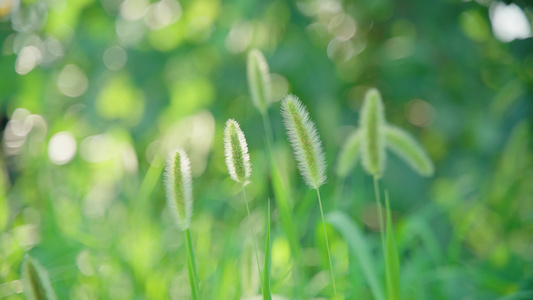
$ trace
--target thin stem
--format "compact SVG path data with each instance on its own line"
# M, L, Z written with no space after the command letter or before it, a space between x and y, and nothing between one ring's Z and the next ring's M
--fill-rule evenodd
M193 300L199 300L200 298L198 279L195 261L189 229L187 228L185 231L185 237L187 249L187 264L192 295Z
M268 114L268 112L264 112L266 113L262 114L263 124L265 129L267 140L267 146L271 151L271 149L273 142L273 133L270 121Z
M256 260L258 270L260 278L261 288L262 293L263 291L263 278L259 263L258 254L257 250L255 233L253 227L251 216L245 191L244 184L242 184L242 190L244 201L246 205L247 213L248 215L249 225L251 229L253 242L254 249Z
M321 215L326 244L327 251L328 255L329 263L331 275L332 283L335 296L335 299L337 299L337 294L336 289L335 280L332 263L327 234L326 229L325 221L321 200L319 189L318 188L316 189L318 198Z
M383 251L385 251L385 243L384 230L384 226L382 216L383 218L382 209L379 188L379 180L377 176L373 177L375 195L377 208L378 212L378 216L380 231L381 239L382 243Z

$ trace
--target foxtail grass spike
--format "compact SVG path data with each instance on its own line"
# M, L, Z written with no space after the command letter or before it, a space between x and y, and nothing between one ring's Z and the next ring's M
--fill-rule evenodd
M422 176L428 177L433 175L434 171L434 165L424 149L409 133L398 127L388 125L385 130L386 136L386 146L401 158L415 171Z
M256 49L253 49L248 52L247 63L247 73L248 83L253 102L261 114L265 114L270 104L272 95L271 81L270 77L269 68L265 58L262 52Z
M360 130L356 130L349 136L346 142L342 148L339 155L337 162L336 172L339 177L344 178L348 175L351 170L355 165L360 154L361 140L362 135Z
M226 123L224 133L224 143L226 164L230 175L233 180L244 185L248 184L251 171L251 167L247 143L244 134L240 128L239 123L232 119L229 119Z
M23 286L26 299L31 300L56 300L57 298L53 289L48 275L45 269L34 259L27 255L26 255L23 260L21 269Z
M192 178L191 174L190 161L186 153L182 148L169 152L165 167L165 182L167 204L175 220L181 229L186 231L189 227L193 211Z
M308 113L305 107L295 95L287 95L282 103L282 114L289 139L294 152L295 157L298 163L298 168L306 184L313 189L318 189L326 180L326 166L325 157L319 135L314 124L310 118Z
M385 148L385 137L384 126L385 124L384 109L380 93L377 89L373 88L366 93L361 113L360 122L360 126L362 133L361 153L363 166L368 173L379 178L382 174L384 170L386 161Z

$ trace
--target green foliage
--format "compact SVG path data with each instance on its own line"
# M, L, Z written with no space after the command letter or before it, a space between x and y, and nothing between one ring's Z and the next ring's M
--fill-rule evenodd
M531 25L532 1L296 1L155 0L151 1L26 1L0 1L0 153L0 299L24 300L21 263L28 252L46 267L58 299L191 299L192 291L188 284L187 246L176 223L177 210L165 205L165 158L171 149L183 148L189 155L194 186L194 217L189 220L201 298L210 299L260 298L260 284L248 244L251 227L240 196L241 186L228 177L222 144L225 121L233 117L244 131L254 171L245 190L257 242L266 240L266 199L272 199L270 291L273 299L328 298L332 291L323 248L317 249L314 232L320 214L315 195L302 181L283 130L279 100L289 93L301 96L321 135L327 165L335 164L326 177L331 184L320 186L324 212L345 214L343 228L331 220L328 237L339 299L386 299L385 263L380 240L378 210L372 199L372 183L364 168L354 168L350 162L364 161L364 147L346 133L360 131L364 96L369 87L379 87L387 112L386 126L398 126L411 137L398 140L424 146L417 149L410 144L397 154L385 138L387 161L378 183L391 192L394 222L394 237L401 263L402 299L531 299L531 231L533 204L533 158L531 129L533 72L532 38L514 39L495 35L503 24L512 25L519 17L496 23L499 8L524 14L526 32ZM418 164L425 174L433 164L433 177L410 176L406 169ZM250 264L254 276L242 281L244 264ZM349 222L359 230L359 239L350 227ZM421 158L420 149L431 161Z
M25 297L29 300L53 300L57 299L57 298L51 284L47 271L34 259L28 255L26 255L22 263L21 269L22 279L24 290Z

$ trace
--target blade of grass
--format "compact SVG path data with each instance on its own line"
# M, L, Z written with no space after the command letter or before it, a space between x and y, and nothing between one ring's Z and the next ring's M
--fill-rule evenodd
M195 300L199 300L200 298L198 279L195 262L190 233L189 229L185 229L185 236L187 252L187 264L189 277L190 287L191 285L192 299Z
M336 211L328 214L326 217L327 222L334 226L341 235L346 243L347 243L350 250L350 253L356 257L359 263L364 276L372 294L375 300L385 300L383 292L383 288L380 283L376 274L377 267L369 249L370 248L360 228L344 212Z
M268 201L267 223L266 234L265 260L263 272L263 299L266 300L271 300L270 281L271 256L271 248L270 225L271 221L270 208L270 198Z
M388 192L386 190L385 194L386 208L386 227L387 225L386 233L386 254L385 258L386 264L386 272L387 294L389 300L401 300L400 275L400 269L399 258L396 247L395 243L390 211L389 198Z

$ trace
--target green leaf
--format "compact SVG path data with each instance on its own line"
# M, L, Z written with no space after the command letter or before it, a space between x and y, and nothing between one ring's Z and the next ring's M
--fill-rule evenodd
M28 255L26 255L22 263L22 279L25 296L26 299L31 300L56 300L57 298L51 284L48 274L44 268L34 259Z
M379 281L375 271L377 270L374 260L369 250L369 247L363 234L355 222L353 222L344 212L336 211L331 213L326 216L327 222L334 226L341 235L349 247L351 254L357 258L364 276L375 299L378 300L384 300L383 289Z
M270 200L269 198L268 205L267 221L266 236L265 259L263 274L263 300L271 300L270 281L271 258L271 247L270 226L271 222L270 209Z
M346 177L355 165L359 156L361 141L361 130L356 130L349 136L342 148L339 154L337 161L336 172L339 177L344 178Z
M400 128L395 126L388 125L385 130L386 142L387 147L402 159L415 171L422 176L428 177L433 175L434 171L433 163L422 146L407 132Z
M401 300L400 275L400 269L399 258L396 247L393 233L391 217L388 193L385 194L386 208L386 247L385 251L386 271L387 300Z

